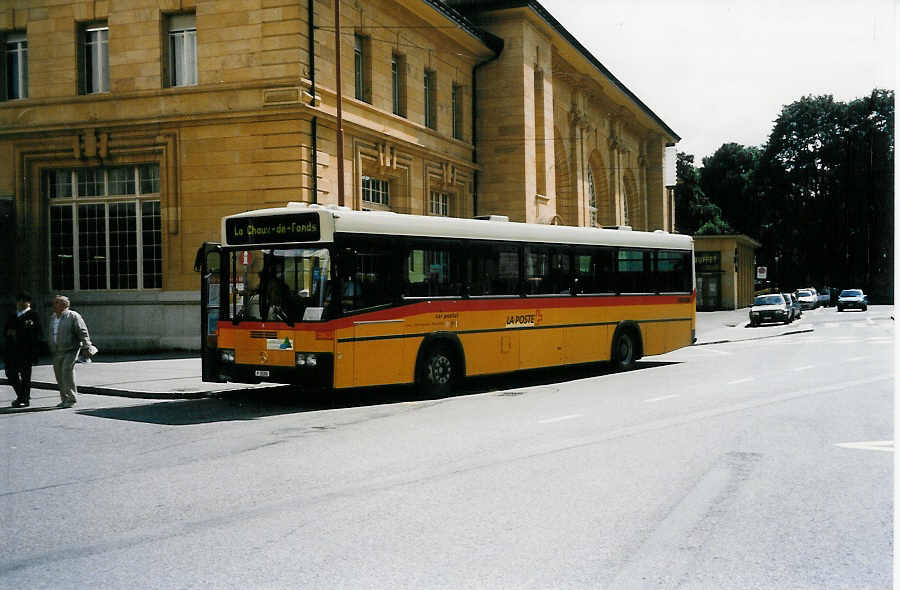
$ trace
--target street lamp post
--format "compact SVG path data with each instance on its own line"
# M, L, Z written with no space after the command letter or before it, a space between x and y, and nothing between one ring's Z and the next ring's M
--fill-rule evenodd
M775 268L775 282L780 290L779 271L779 261L781 257L779 253L774 254Z

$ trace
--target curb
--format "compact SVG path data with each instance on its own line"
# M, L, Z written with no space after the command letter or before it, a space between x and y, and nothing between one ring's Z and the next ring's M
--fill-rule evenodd
M117 389L99 386L79 385L78 390L79 394L101 395L137 399L157 399L166 400L189 399L198 399L211 396L220 392L214 391L207 391L172 393L166 392L140 392ZM59 391L58 384L46 382L32 381L32 388L37 389L52 390ZM8 379L0 379L0 385L9 385Z
M735 339L726 339L707 342L701 342L695 343L691 346L700 346L718 344L737 342L759 340L769 339L784 336L808 333L813 333L815 330L811 328L810 329L796 330L786 332L772 335Z

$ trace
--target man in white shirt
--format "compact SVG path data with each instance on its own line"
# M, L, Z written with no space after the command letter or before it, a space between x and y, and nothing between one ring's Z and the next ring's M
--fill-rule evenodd
M69 309L70 303L68 297L57 295L53 303L54 314L51 319L49 333L49 348L52 356L54 371L60 391L61 403L56 406L63 409L75 406L77 390L74 371L75 364L81 351L89 356L92 349L89 333L86 325L81 315Z

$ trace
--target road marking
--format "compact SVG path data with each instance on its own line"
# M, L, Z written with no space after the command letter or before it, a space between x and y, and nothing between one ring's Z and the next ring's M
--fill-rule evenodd
M644 400L644 403L651 403L665 400L679 397L679 395L675 394L671 395L668 395Z
M808 365L810 366L803 366L792 369L792 371L797 372L808 370L816 368L816 366L812 365Z
M740 379L732 381L727 383L727 385L733 385L754 381L755 379L756 378L749 377L748 378Z
M578 418L584 416L581 414L573 414L575 415L570 415L553 418L538 421L539 424L547 424Z
M836 328L840 325L836 322L829 322L825 323L825 328Z
M864 360L868 357L858 356L860 357L854 357L846 359L847 362L855 362Z
M873 441L849 443L838 443L834 446L857 450L864 450L890 452L894 452L894 440L888 441Z

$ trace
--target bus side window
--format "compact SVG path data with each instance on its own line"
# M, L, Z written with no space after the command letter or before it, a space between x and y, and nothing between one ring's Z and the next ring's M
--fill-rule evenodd
M369 308L391 304L394 299L393 252L387 249L381 250L369 249L357 252L348 248L343 253L339 270L341 281L341 304L344 312Z
M480 244L470 248L468 263L468 280L470 288L470 295L474 296L497 295L519 295L519 247L502 244Z
M405 268L405 279L404 294L408 297L427 297L460 296L462 290L459 249L435 244L425 244L411 247L407 250L407 258Z
M657 269L660 292L691 292L690 254L687 252L662 250L657 253Z
M620 286L619 293L648 293L658 291L653 283L653 265L652 252L647 250L619 249L618 254L617 280Z
M615 274L615 249L607 247L595 247L593 248L579 248L576 252L574 273L576 277L576 294L593 294L616 293Z
M525 249L525 276L526 294L570 294L570 273L568 252L561 248L530 247Z

